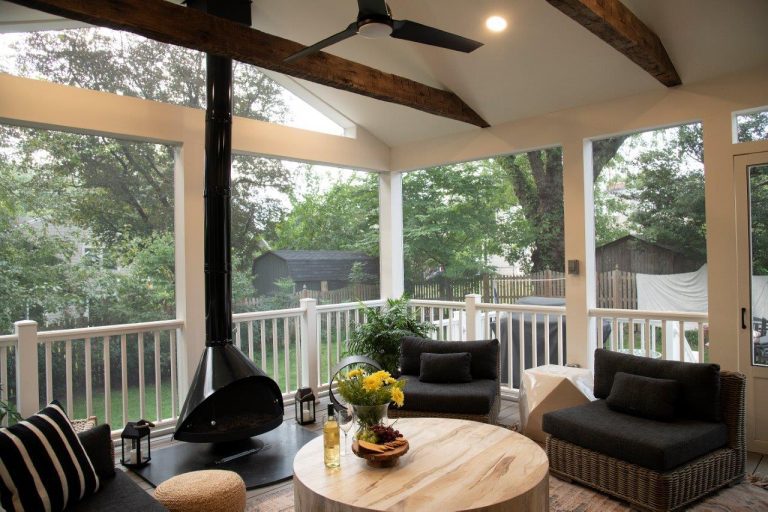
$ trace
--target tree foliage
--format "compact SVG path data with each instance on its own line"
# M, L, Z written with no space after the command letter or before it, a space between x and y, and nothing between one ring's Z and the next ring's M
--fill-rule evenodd
M28 317L45 322L44 312L66 312L55 317L61 326L147 320L175 316L173 231L174 147L105 137L3 126L0 130L4 194L20 196L12 204L6 197L0 211L3 235L10 241L1 247L0 285L15 301L4 302L0 313L1 329L8 331L11 321ZM76 30L31 33L16 45L16 61L3 63L3 68L23 76L44 79L68 85L199 108L205 108L205 59L202 53L100 28ZM291 177L277 160L236 155L234 163L232 203L235 294L252 296L242 285L248 286L252 258L283 214L284 206L268 189L285 193L291 189ZM254 67L235 63L234 114L274 122L283 121L288 112L279 87ZM89 260L74 264L76 248L85 244L98 256L98 265Z

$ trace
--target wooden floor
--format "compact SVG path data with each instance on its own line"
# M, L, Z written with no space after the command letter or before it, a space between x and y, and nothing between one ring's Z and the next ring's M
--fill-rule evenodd
M519 423L519 411L517 402L509 400L503 400L498 423L507 426ZM768 475L768 456L755 453L747 452L747 474L755 474ZM290 480L273 486L246 491L249 500L255 499L255 497L267 492L291 485ZM174 442L169 434L152 440L153 450L160 449ZM150 494L154 493L154 488L146 482L130 471L131 478ZM313 431L321 430L325 417L325 413L321 412L318 416L316 423L303 427ZM293 408L286 408L285 421L294 421ZM326 411L325 402L317 406L318 411ZM116 462L116 467L121 470L126 469Z

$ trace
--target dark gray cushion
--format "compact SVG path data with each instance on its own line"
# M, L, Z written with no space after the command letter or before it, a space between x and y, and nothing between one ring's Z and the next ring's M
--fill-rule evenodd
M543 416L542 429L555 437L582 447L659 472L665 472L726 445L728 436L726 424L686 419L680 419L670 422L662 422L612 411L604 399L586 404L547 413Z
M459 383L472 381L471 366L471 354L467 352L461 352L459 353L440 354L438 353L422 353L420 367L419 380L423 382L440 383Z
M99 478L107 478L113 476L115 472L113 454L113 446L111 438L111 431L110 426L106 424L102 424L84 432L77 434L79 439Z
M597 348L595 352L594 377L594 394L596 398L607 398L611 391L615 373L621 372L655 378L676 380L680 384L679 401L679 414L684 417L716 422L721 421L719 364L687 363L654 359L615 352Z
M113 477L102 480L100 491L85 498L66 510L74 512L163 512L168 510L138 485L125 473L118 470Z
M606 401L610 408L617 411L642 417L664 421L670 421L674 418L678 399L679 385L677 381L669 379L659 379L621 372L617 372L614 377L612 389Z
M460 414L488 414L497 395L498 384L495 380L477 379L467 383L426 383L411 377L406 379L407 383L404 390L405 398L403 409L415 411Z
M420 371L422 353L450 353L467 352L471 354L471 373L473 379L496 379L498 372L498 364L499 344L498 340L470 341L460 342L440 341L408 336L401 339L400 373L409 375L418 376Z

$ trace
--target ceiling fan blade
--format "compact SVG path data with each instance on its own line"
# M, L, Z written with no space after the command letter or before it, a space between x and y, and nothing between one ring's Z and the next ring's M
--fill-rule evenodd
M482 46L483 43L438 29L407 20L394 20L393 29L391 37L468 53L473 51Z
M357 34L357 23L353 22L344 30L306 48L285 58L283 62L291 62L303 57L319 52L322 49L344 40Z
M386 0L358 0L359 13L358 17L364 18L369 16L382 17L390 17L389 10L385 1Z

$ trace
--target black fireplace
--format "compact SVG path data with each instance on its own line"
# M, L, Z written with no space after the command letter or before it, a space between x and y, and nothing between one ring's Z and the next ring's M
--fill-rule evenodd
M207 54L207 101L205 135L205 218L204 231L206 346L176 426L174 439L202 443L215 443L241 440L270 431L281 425L284 413L282 396L279 386L238 349L232 343L230 215L232 98L232 59ZM187 6L251 26L250 0L187 0Z

